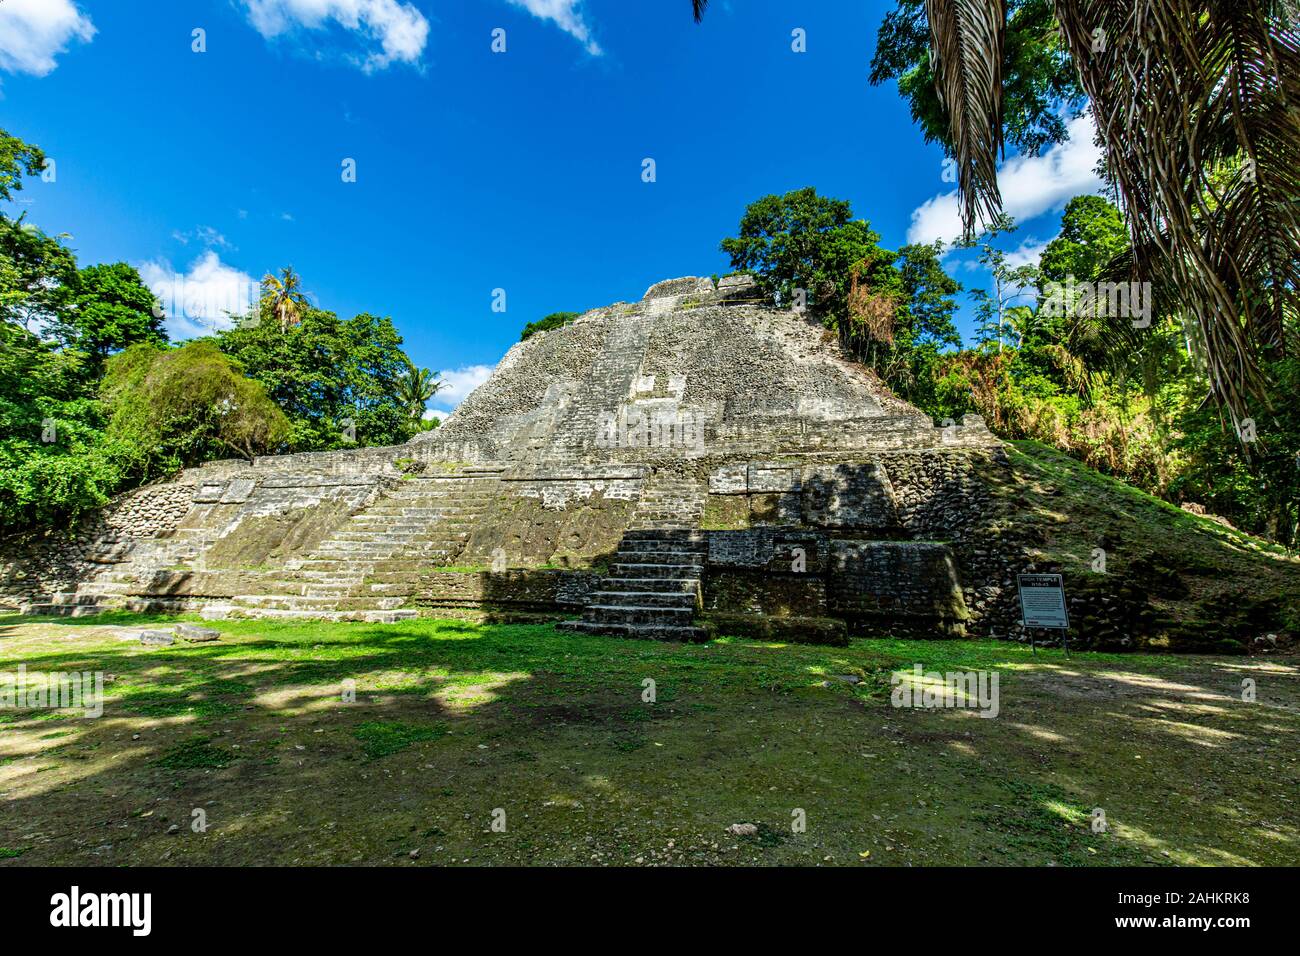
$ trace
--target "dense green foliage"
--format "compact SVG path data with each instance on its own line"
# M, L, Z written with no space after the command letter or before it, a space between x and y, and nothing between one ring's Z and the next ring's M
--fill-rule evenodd
M52 526L87 509L104 504L123 479L122 448L105 439L105 412L87 388L81 355L63 351L18 326L0 320L0 531L35 525Z
M522 342L538 332L546 331L569 324L578 318L581 313L568 311L559 311L548 314L541 319L528 323L524 328L520 338Z
M411 363L401 348L401 338L391 320L363 313L345 321L332 312L309 307L300 308L298 321L289 329L283 328L264 299L261 319L247 319L216 335L221 350L237 361L247 375L259 382L289 418L290 426L284 448L294 452L335 449L356 445L385 445L403 442L414 434L410 405L403 395L403 384Z
M167 475L181 467L232 456L250 459L280 446L290 430L288 420L259 382L245 376L239 366L210 340L196 340L174 348L139 343L111 358L99 391L110 414L107 436L123 448L130 449L132 473L143 479Z
M347 321L310 305L292 268L266 277L257 313L214 339L169 345L160 305L133 267L121 262L80 267L62 239L0 211L0 533L65 525L107 502L113 494L210 459L400 442L437 422L423 420L424 404L437 390L436 374L413 366L390 319L363 314ZM0 130L0 201L8 199L45 164L41 151Z
M897 394L924 407L935 402L935 380L929 371L943 350L961 345L953 320L961 285L944 272L940 263L941 246L910 245L895 253L878 245L880 238L865 221L854 219L849 202L820 196L810 187L778 196L768 195L749 205L741 221L737 237L724 239L720 247L731 256L733 268L752 272L762 292L776 300L803 307L836 332L850 353L876 371Z
M1128 232L1119 210L1100 196L1077 197L1066 206L1060 235L1046 246L1037 264L1015 265L1002 247L1015 225L1003 217L971 244L992 280L991 289L971 289L978 326L975 345L964 349L953 322L960 285L943 271L943 245L905 247L896 254L882 248L867 223L853 219L850 204L805 190L760 199L747 209L737 237L722 241L735 267L753 271L761 288L774 298L797 305L796 289L809 289L808 309L838 334L851 355L876 371L895 393L942 421L977 411L1000 436L1042 440L1092 466L1176 502L1194 505L1291 546L1296 546L1300 479L1300 424L1288 412L1300 387L1300 363L1288 358L1271 362L1272 400L1252 419L1257 439L1243 444L1206 397L1209 389L1194 333L1177 314L1161 313L1157 297L1147 327L1086 307L1082 289L1110 278L1109 271L1128 254ZM1057 309L1047 300L1054 283L1069 289Z
M60 291L59 306L50 328L55 337L67 347L84 352L88 357L92 373L98 370L109 355L138 343L163 344L166 340L161 310L153 293L145 286L136 270L125 263L88 266L72 274Z
M721 249L730 256L733 269L753 272L762 291L780 302L802 307L835 325L847 319L850 293L854 278L887 268L892 255L878 246L880 238L864 220L854 220L849 202L819 196L811 186L779 196L768 195L750 204L741 219L738 236L722 240ZM873 284L888 281L873 275Z

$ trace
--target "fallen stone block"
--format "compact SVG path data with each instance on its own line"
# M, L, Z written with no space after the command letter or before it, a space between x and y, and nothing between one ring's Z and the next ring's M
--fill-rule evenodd
M221 632L216 629L204 627L189 623L180 623L175 626L176 634L186 641L192 643L198 643L216 641L221 637Z
M137 637L140 643L147 646L167 646L175 643L175 635L169 630L157 630L143 630L137 633Z

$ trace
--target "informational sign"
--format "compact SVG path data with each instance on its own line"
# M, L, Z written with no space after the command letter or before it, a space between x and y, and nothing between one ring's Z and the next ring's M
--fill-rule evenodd
M1058 628L1063 629L1068 628L1068 618L1061 574L1019 574L1018 582L1024 627Z

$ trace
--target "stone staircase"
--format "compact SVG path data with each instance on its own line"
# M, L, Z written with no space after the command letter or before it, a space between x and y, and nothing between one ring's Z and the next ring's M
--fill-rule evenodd
M32 603L20 605L20 613L32 615L79 617L96 615L109 609L103 602L103 595L91 593L81 593L79 588L77 592L60 592L38 596Z
M584 386L569 402L548 446L540 446L533 451L535 455L544 448L549 461L559 465L581 463L587 460L602 431L602 415L618 408L632 393L638 371L648 345L649 325L638 310L613 317L605 340L594 360Z
M707 632L692 623L701 602L702 577L708 546L700 530L707 486L700 480L665 472L651 474L607 574L579 620L561 623L562 628L582 632L676 641L705 641Z
M707 547L702 533L687 529L643 529L629 531L624 535L609 571L580 620L561 622L560 628L581 632L675 641L701 641L706 639L706 632L692 623L701 599L701 582Z
M254 594L236 595L228 605L218 605L205 612L205 616L390 622L419 616L415 609L404 609L421 569L448 563L463 549L475 525L497 495L504 467L480 466L445 475L406 478L368 508L356 514L318 546L307 558L290 562Z

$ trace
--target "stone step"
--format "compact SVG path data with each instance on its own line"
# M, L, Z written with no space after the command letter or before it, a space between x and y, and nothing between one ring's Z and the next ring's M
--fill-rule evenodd
M399 531L387 527L383 528L377 527L373 529L363 529L334 532L330 540L336 542L352 542L356 541L374 543L406 543L419 540L426 535L426 529Z
M601 580L602 588L609 591L679 593L696 594L699 590L699 578L629 578L607 577Z
M141 587L138 582L128 582L105 581L97 579L79 584L75 593L79 596L89 595L93 596L108 595L121 596Z
M391 557L373 563L371 574L391 572L426 571L450 563L447 559L457 554L459 549L440 549L431 551L421 551L417 554Z
M401 610L332 611L312 610L292 610L231 606L228 611L228 616L234 618L308 620L351 621L374 623L390 623L417 618L419 612L411 609Z
M704 540L692 541L686 541L669 538L631 538L625 537L619 547L619 553L636 551L645 552L682 552L703 554L707 553L707 544Z
M340 584L349 583L360 583L364 578L366 571L349 564L344 568L333 570L302 569L296 572L295 577L305 582L319 581L319 582Z
M103 595L97 592L84 592L80 591L74 592L57 592L50 596L49 604L66 606L87 605L97 605Z
M626 550L622 547L614 554L618 564L674 565L703 567L706 555L702 552L679 550L661 550L655 551L645 550Z
M282 580L265 582L263 593L270 595L290 595L308 597L343 597L353 594L361 584L361 578L354 582L333 584L328 583Z
M690 579L699 580L701 569L699 564L660 564L616 562L610 566L610 576L617 578L665 578L681 580Z
M358 518L349 523L347 530L351 532L377 530L388 530L394 533L421 533L426 534L443 529L441 523L416 520L408 520L404 518L368 515L364 519Z
M583 617L586 621L681 626L689 626L694 616L694 607L655 607L594 604L586 608Z
M133 597L126 600L123 606L128 610L135 613L181 613L190 610L187 599L182 597L171 598L163 597Z
M342 611L381 610L393 610L399 608L403 602L402 597L312 597L282 594L283 595L236 595L233 600L237 606L270 609Z
M702 532L694 531L688 533L673 529L633 529L626 532L623 537L623 542L642 541L661 541L668 540L679 542L706 543L706 537Z
M364 586L364 592L371 595L390 596L399 596L404 599L410 596L422 582L417 581L373 583Z
M704 629L692 626L646 625L584 621L561 621L557 626L561 629L584 633L617 636L638 639L642 639L687 642L706 642L709 636Z
M101 605L81 604L57 604L46 602L24 605L20 609L21 613L27 615L59 616L64 617L80 617L97 615L109 609Z
M686 591L629 591L601 590L592 595L593 607L679 608L693 610L696 603L696 595Z

